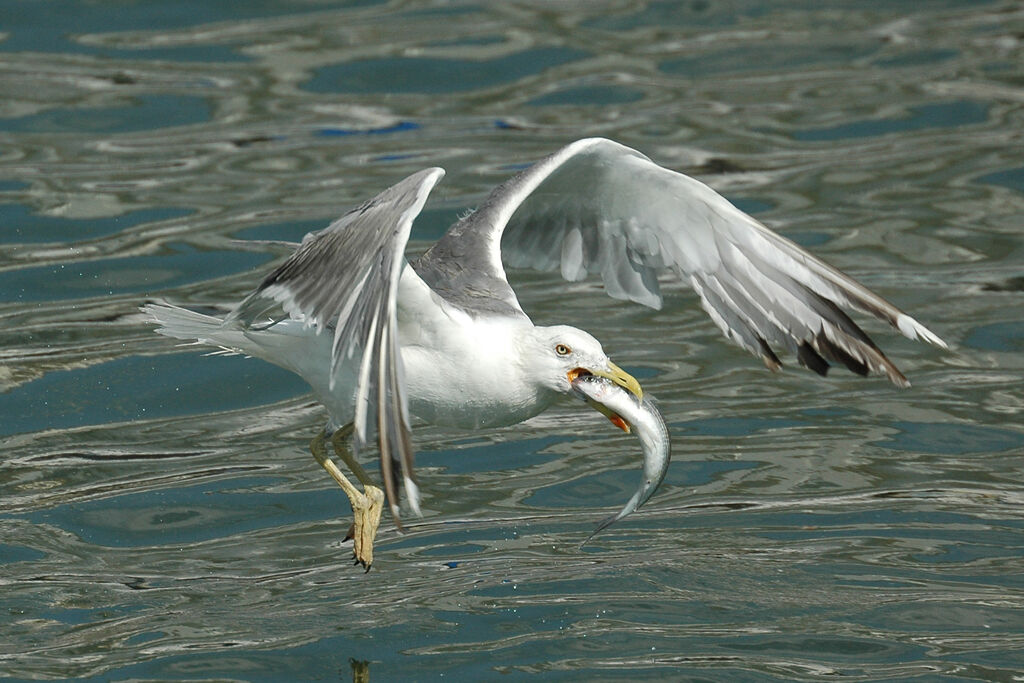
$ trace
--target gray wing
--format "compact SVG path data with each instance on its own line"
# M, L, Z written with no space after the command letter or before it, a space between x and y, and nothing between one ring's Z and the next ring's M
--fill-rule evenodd
M560 271L566 280L578 281L594 271L601 275L608 295L660 309L662 301L657 272L668 268L695 289L704 308L726 336L760 358L772 370L782 366L772 347L789 350L801 364L824 375L831 359L860 374L883 372L898 386L909 385L904 376L840 307L859 309L888 322L906 336L946 347L940 338L876 294L751 218L703 183L658 165L637 151L605 139L583 139L567 146L499 186L478 210L459 223L416 267L426 272L444 270L457 241L476 245L462 255L461 269L485 271L489 290L499 293L501 305L518 310L519 305L503 274L502 255L510 266ZM471 308L473 301L464 297L458 304Z
M414 218L419 214L431 189L445 173L438 167L416 172L318 232L308 234L296 251L258 286L227 318L251 329L264 329L276 323L261 322L268 310L282 308L287 317L314 328L318 334L331 330L333 339L329 389L333 392L341 366L358 362L358 378L355 390L354 425L358 445L366 444L368 415L375 414L383 479L392 511L397 513L398 500L397 475L400 470L409 501L414 510L418 507L417 491L413 477L409 419L397 334L397 289L404 262L404 251Z

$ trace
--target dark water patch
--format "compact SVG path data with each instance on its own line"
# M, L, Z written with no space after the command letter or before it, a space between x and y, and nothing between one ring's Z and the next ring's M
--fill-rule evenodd
M18 386L2 396L4 418L0 423L0 433L13 434L49 429L63 429L85 425L184 415L197 415L260 405L267 401L281 400L304 394L309 388L298 376L270 364L240 357L204 357L197 353L126 357L80 369L50 372L38 379Z
M589 53L577 49L561 47L537 47L507 56L477 61L437 58L390 57L355 61L317 69L305 88L314 92L340 92L366 94L381 93L407 93L430 94L467 91L496 86L540 73L550 68L587 58Z
M949 455L959 455L1003 452L1011 449L1024 447L1024 432L990 426L950 423L927 423L897 422L890 425L899 431L879 444L891 450L920 452Z
M1019 63L1015 61L998 60L985 63L981 66L981 70L986 73L995 74L1001 76L1009 76L1016 78L1019 72Z
M148 644L162 654L147 661L137 661L109 670L109 676L116 679L165 680L223 679L267 682L327 677L333 680L418 680L444 678L456 669L463 680L476 681L491 680L495 674L493 663L486 658L461 656L457 663L449 656L425 658L412 656L416 662L413 672L408 668L411 655L407 648L420 645L440 646L458 630L455 623L443 623L426 629L417 622L418 606L410 605L409 622L396 621L375 627L365 627L342 616L349 607L337 604L339 611L335 618L321 621L314 627L322 630L313 638L302 638L302 644L295 646L293 638L281 639L283 643L265 642L255 649L250 642L239 642L229 639L189 647L178 634ZM246 628L239 626L236 631L239 638L252 638L253 629L282 628L275 621L282 619L269 613ZM323 599L329 601L334 596L324 594Z
M810 407L800 410L801 414L810 418L823 418L829 420L839 420L855 414L855 411L849 409L837 407Z
M483 551L487 549L488 545L466 542L461 543L455 542L445 543L439 547L432 547L421 551L419 555L426 557L443 557L472 555ZM457 566L458 562L450 562L446 564ZM438 540L436 536L432 536L432 541L437 542Z
M729 201L735 206L746 213L751 214L755 214L769 211L775 208L775 204L768 200L745 197L728 197Z
M430 47L477 47L499 45L506 42L506 37L501 35L496 35L470 36L438 41L430 43ZM455 8L457 7L445 8L438 7L431 10L421 11L424 14L435 11L449 17L455 14L466 14L473 13L477 10L471 7Z
M632 467L627 465L623 469L579 477L567 482L559 482L538 490L524 500L525 504L548 508L564 508L579 509L582 500L595 507L620 508L634 493L641 479L640 467L641 457L640 444L634 440L629 440L624 443L623 453L635 453L637 463ZM669 485L702 486L718 480L729 473L757 468L760 464L749 461L686 461L685 441L676 446L677 459L671 466L664 483ZM656 493L652 501L657 502ZM601 520L594 518L594 524Z
M812 231L792 231L780 230L778 232L788 239L801 246L808 249L826 244L833 240L834 236L828 233Z
M679 423L679 426L685 428L689 433L702 436L747 436L760 432L775 429L783 429L804 426L805 422L791 419L775 418L741 418L724 417L720 418L710 418Z
M804 656L808 653L813 653L817 656L827 655L831 660L839 660L834 666L841 666L838 662L845 660L859 662L865 655L875 659L882 658L893 663L925 657L925 648L891 641L887 639L875 639L847 636L824 636L807 634L786 636L747 636L722 645L723 648L743 651L764 652L772 652L774 657L783 654Z
M0 179L0 192L12 192L22 190L31 187L30 183L18 180Z
M0 42L0 52L49 52L94 54L107 57L129 55L135 59L158 59L182 62L197 61L248 61L247 57L228 46L191 46L129 49L117 46L86 44L75 39L82 34L110 34L128 31L182 31L194 26L216 22L238 22L281 15L293 15L321 10L315 3L299 6L280 0L257 0L243 4L223 3L208 3L201 0L185 0L170 3L148 2L121 4L114 9L107 5L81 2L74 0L49 0L45 2L3 2L5 40ZM382 0L347 0L345 4L348 8L381 4Z
M622 366L624 370L639 380L646 380L654 378L661 374L661 370L652 367L627 364L623 362Z
M888 67L896 67L917 66L931 64L935 64L955 58L960 54L958 50L948 49L928 49L924 50L903 53L898 55L877 60L874 63L879 66Z
M700 55L666 60L659 65L660 70L668 74L684 76L696 80L702 80L710 76L746 73L792 71L846 64L871 54L876 50L876 46L860 43L832 44L826 46L756 45L705 53Z
M27 302L65 300L128 293L153 294L164 288L176 287L186 283L223 276L250 269L268 260L268 255L256 252L234 251L200 251L188 245L177 243L166 246L164 254L97 260L20 269L0 273L0 301L14 301Z
M97 46L93 49L106 57L119 58L127 60L152 60L169 61L179 63L233 63L250 61L251 57L235 50L229 45L182 45L181 46L156 48L148 46L126 47Z
M167 95L134 95L130 97L131 104L111 107L87 108L83 107L52 109L25 116L10 118L0 118L0 131L23 133L126 133L203 123L211 120L212 110L209 101L204 97L188 95Z
M922 634L947 634L962 633L966 630L985 630L993 633L1020 632L1020 615L1018 609L992 604L943 601L939 604L923 605L902 604L896 605L878 605L863 615L862 622L869 627L887 630L896 625L905 633Z
M1000 555L1012 562L1024 549L1019 542L1020 535L1019 530L1015 533L992 534L986 535L985 544L964 540L957 534L949 534L942 543L909 556L911 560L921 566L933 565L937 567L960 566L966 573L975 562L985 563ZM1018 585L1024 585L1024 581L1016 577L1006 577ZM1015 541L1017 546L1015 552L1011 546Z
M281 223L274 223L258 225L240 230L234 235L241 240L263 240L299 242L308 234L326 228L333 219L327 218L325 219L314 219Z
M547 106L562 105L583 106L588 105L592 106L636 103L644 98L644 93L638 89L618 86L590 86L559 90L533 99L528 104L536 106Z
M819 502L815 509L808 511L804 505L797 509L751 508L738 514L722 518L720 525L741 527L745 524L757 529L757 536L783 541L822 540L833 538L852 539L860 537L876 539L902 539L910 555L915 556L915 568L922 568L919 559L923 549L931 550L950 544L969 543L975 540L964 538L962 529L977 524L977 517L970 512L947 511L906 504L908 500L929 500L926 496L878 499L892 501L891 506L881 507L874 505L861 509L850 509L850 501L836 500L833 507ZM1005 551L1024 545L1018 532L1024 528L1024 522L1010 519L1000 519L998 524L1007 528L1003 531L990 530L986 537L990 549L1000 547ZM820 571L816 567L806 571ZM1024 577L1013 579L1020 582Z
M255 226L238 231L236 235L239 240L262 240L300 242L309 233L327 228L335 218L327 217L323 219L315 219L282 223L274 223ZM415 218L410 235L410 241L435 242L465 213L465 209L441 208L427 207ZM346 211L347 207L339 207L339 213Z
M739 6L735 5L726 6L705 0L695 0L688 2L680 2L676 0L661 0L656 2L646 3L640 10L618 14L609 13L604 16L587 20L583 26L611 31L627 31L645 27L662 27L666 26L685 27L691 26L702 28L733 26L745 16L754 16L763 14L764 10L756 5Z
M166 637L168 633L161 631L149 631L141 633L135 634L126 639L124 644L128 646L140 645L154 641Z
M422 451L417 454L417 463L429 467L443 467L448 474L468 474L478 472L488 472L531 467L556 459L559 455L545 451L552 445L562 440L554 437L539 438L492 443L480 446L447 451Z
M426 536L419 533L413 518L408 518L404 520L412 529L414 534L393 536L387 543L388 552L401 554L405 550L416 550L418 555L448 560L437 565L452 568L452 564L458 565L492 547L496 542L519 537L515 526L517 522L496 521L482 525L474 524L466 524L461 521L445 521L431 529ZM424 549L425 542L430 544ZM453 561L451 557L459 557Z
M21 562L34 562L42 559L47 556L44 552L30 547L0 543L0 564L7 564Z
M497 598L520 596L537 596L565 594L570 595L576 592L579 588L571 576L560 579L556 578L540 581L516 581L511 579L478 587L471 592L475 595ZM618 575L596 576L588 581L589 589L599 593L613 594L619 589L621 580ZM638 596L649 595L657 590L652 585L635 585ZM570 618L553 620L553 626L566 625L572 622ZM538 614L539 619L549 615Z
M92 545L107 548L129 548L168 545L189 545L209 540L235 536L263 529L334 518L344 495L335 488L291 493L279 492L251 492L254 487L272 486L280 478L247 476L151 492L127 493L87 502L66 504L25 515L31 522L59 528Z
M155 207L135 210L118 216L95 218L68 218L35 214L27 206L19 204L0 204L0 243L32 243L77 242L115 234L124 230L144 224L181 218L196 213L195 209L172 207Z
M987 184L1003 186L1024 193L1024 167L1017 168L986 174L975 179L975 182Z
M856 121L831 127L793 131L792 135L797 141L818 142L888 135L898 133L904 133L934 128L953 128L984 123L988 120L990 104L971 100L960 100L952 102L923 105L908 108L908 116L896 119L887 118Z
M1017 352L1024 351L1024 321L1005 322L993 323L976 327L963 339L963 344L968 347L983 350L1006 352ZM991 291L1024 291L1024 278L1020 278L1022 287L1020 287L1013 281L996 286L985 286Z
M409 239L434 242L439 239L466 211L452 208L433 208L427 207L415 219Z
M40 617L46 619L52 619L61 623L71 625L80 625L89 624L110 617L110 610L103 608L83 608L63 607L59 609L42 610L39 614Z

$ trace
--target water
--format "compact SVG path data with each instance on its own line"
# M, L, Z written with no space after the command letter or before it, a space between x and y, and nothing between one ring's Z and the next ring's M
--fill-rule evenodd
M1023 14L1013 2L675 3L598 3L137 3L3 2L0 53L0 583L0 673L13 678L224 679L350 678L356 668L378 680L483 680L540 673L548 679L1015 680L1024 675L1024 425L1024 317ZM467 435L426 427L415 433L426 514L402 537L385 521L370 575L350 567L345 499L305 450L324 417L295 377L254 360L208 357L153 334L136 310L147 299L223 308L250 289L277 255L238 247L235 238L296 239L414 170L439 164L449 171L415 229L416 251L515 169L583 135L607 135L709 182L746 210L878 289L953 344L948 354L867 327L915 384L908 391L838 373L826 380L792 368L777 376L723 341L686 291L670 284L667 308L658 313L606 300L593 284L566 289L547 275L518 274L520 298L537 321L583 324L657 397L675 435L675 460L664 486L643 510L578 550L595 523L629 498L638 478L638 444L574 402L519 427Z

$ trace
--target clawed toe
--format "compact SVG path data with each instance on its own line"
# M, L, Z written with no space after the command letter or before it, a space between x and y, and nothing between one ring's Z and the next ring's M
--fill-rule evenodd
M349 530L349 535L353 540L353 548L355 563L364 566L368 571L373 561L373 544L378 528L383 509L384 495L380 488L370 485L365 485L362 493L350 497L353 509L354 520Z
M326 432L321 432L310 444L311 452L320 464L342 488L351 503L354 519L346 534L344 541L353 539L353 556L356 565L363 565L368 572L373 562L373 544L379 525L385 497L381 489L368 483L366 474L354 459L350 464L363 484L363 491L359 491L344 475L327 454L325 444ZM332 439L336 451L341 455L340 436L344 433L340 430Z

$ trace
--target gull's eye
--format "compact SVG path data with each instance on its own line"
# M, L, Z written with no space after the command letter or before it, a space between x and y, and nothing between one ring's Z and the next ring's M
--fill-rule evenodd
M571 352L571 348L564 344L557 344L555 348L556 353L561 356L568 356Z

